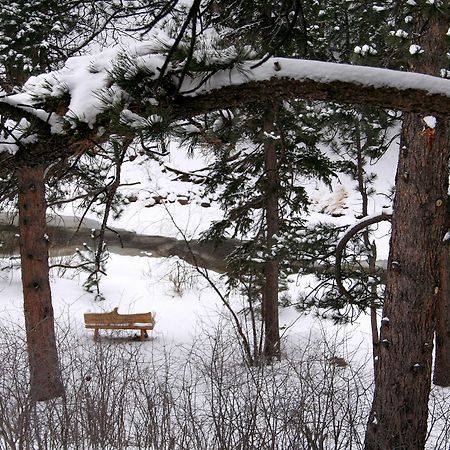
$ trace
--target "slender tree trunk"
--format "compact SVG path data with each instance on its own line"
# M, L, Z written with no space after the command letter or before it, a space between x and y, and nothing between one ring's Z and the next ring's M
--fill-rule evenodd
M59 368L54 328L54 319L50 289L46 227L46 213L44 171L44 165L32 167L22 167L17 171L18 177L19 225L22 278L24 302L25 321L31 381L30 396L35 401L42 401L62 396L64 391Z
M262 297L263 303L263 317L265 333L264 352L265 359L269 361L280 356L280 342L279 327L278 304L278 294L279 260L275 257L270 257L265 264L264 269L265 280ZM264 143L266 180L266 244L269 251L274 243L274 237L279 232L278 185L278 166L277 147L274 139ZM266 112L264 126L265 133L272 133L274 130L274 123L275 117L274 110L274 106L270 104Z
M367 217L369 214L368 209L369 197L365 180L364 169L363 145L361 139L360 126L360 121L357 119L355 123L357 158L357 173L358 189L361 195L362 203L362 217ZM372 345L372 350L374 371L374 375L376 375L376 371L375 367L379 352L379 342L376 300L378 295L377 290L377 285L371 282L370 289L372 296L370 300L370 315L371 323ZM377 249L375 243L370 243L370 231L366 228L362 234L365 247L369 251L368 264L369 273L374 274L376 273L376 267Z
M390 253L388 262L387 283L380 337L380 352L376 370L374 399L368 423L365 449L370 450L385 450L389 449L422 450L425 446L432 360L433 338L435 323L435 308L440 292L440 261L444 245L442 241L446 231L447 215L448 167L450 152L446 122L438 119L435 130L427 129L420 114L407 113L404 117L401 140L401 148L397 172ZM430 73L438 70L444 50L448 21L443 14L437 13L428 20L419 20L418 29L424 25L421 44L424 51L422 62L415 69Z

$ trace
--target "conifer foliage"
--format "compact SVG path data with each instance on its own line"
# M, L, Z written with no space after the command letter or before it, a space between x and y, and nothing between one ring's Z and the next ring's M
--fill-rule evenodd
M34 140L37 144L27 147L14 137L20 129L20 125L2 117L0 128L2 137L12 138L24 154L13 175L7 165L2 172L5 198L9 201L18 195L20 245L22 258L24 307L31 380L30 396L35 401L47 400L63 395L64 391L60 373L55 338L52 301L49 280L48 247L46 236L46 220L47 202L45 196L45 187L51 163L38 156L45 147L64 146L63 142L57 139L51 143L51 133ZM95 9L102 6L103 2L74 2L63 0L39 1L19 1L6 4L0 11L1 28L0 33L0 86L3 92L19 91L21 86L31 75L57 68L69 56L82 50L96 36L100 33L112 17L104 19L104 11ZM93 30L93 24L100 28Z
M250 105L240 94L240 85L230 86L234 101L217 106L213 92L206 107L189 109L189 101L218 74L237 74L245 78L244 60L252 60L251 70L262 66L271 55L417 71L448 77L448 1L320 2L315 0L251 1L193 0L189 2L73 2L60 0L27 2L18 0L1 9L0 57L2 93L16 91L30 75L56 68L69 56L81 50L115 21L133 36L157 38L151 54L133 55L121 54L107 74L104 89L98 95L105 105L92 124L73 117L62 125L64 133L52 133L50 123L24 110L22 118L1 116L1 137L15 139L18 133L31 140L17 142L18 156L4 157L4 174L16 169L19 183L4 183L9 199L14 198L18 185L24 278L24 292L26 309L33 396L38 401L62 395L54 337L45 238L45 184L54 177L54 203L63 180L83 179L87 190L93 186L92 199L104 199L108 212L120 198L116 193L127 148L136 138L143 146L172 135L190 145L194 155L200 145L215 157L204 181L206 192L221 204L225 217L211 227L205 239L239 238L243 243L228 260L228 274L231 286L243 286L248 291L250 308L260 307L265 341L255 355L255 362L271 362L281 354L278 318L278 296L284 276L294 270L316 271L333 266L333 245L340 230L323 224L309 230L304 222L310 203L304 184L312 178L329 185L338 171L352 176L361 200L360 217L367 216L373 178L368 165L382 155L396 137L392 130L403 118L399 169L394 203L393 230L385 296L375 276L376 247L368 230L352 242L359 256L347 260L347 281L343 289L341 272L313 306L332 308L335 318L342 319L349 303L352 309L377 308L385 299L380 341L375 360L375 398L368 424L367 449L423 448L426 434L426 409L431 373L432 338L436 321L435 299L440 302L438 310L446 314L448 301L440 290L445 285L442 254L448 253L442 242L448 220L446 207L448 187L448 119L437 117L438 128L422 129L422 118L415 113L400 114L358 106L345 107L321 102L306 102L289 91L279 97L260 90ZM29 107L64 116L67 104L63 98L44 98ZM95 182L89 160L102 160L98 167L116 171L111 186ZM370 272L354 272L352 262L360 261L363 254ZM444 351L445 325L438 334L438 351ZM114 134L124 147L106 146L102 147ZM30 198L39 191L39 207L31 207ZM30 224L36 218L41 227L36 235ZM281 70L280 61L273 61L273 74ZM334 98L332 87L320 100ZM103 270L97 251L95 270ZM344 88L340 98L347 102L350 95ZM41 386L44 379L52 380L52 387ZM46 336L46 347L38 345L41 336ZM92 75L98 70L94 64L89 70ZM335 154L325 153L323 143Z

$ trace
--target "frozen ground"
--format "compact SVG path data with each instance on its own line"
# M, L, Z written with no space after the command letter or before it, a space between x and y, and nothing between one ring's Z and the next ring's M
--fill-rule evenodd
M82 335L90 339L94 332L83 329L83 313L88 312L107 312L118 306L120 313L134 313L151 311L156 314L156 326L152 334L153 339L145 344L152 347L188 345L203 335L208 328L215 329L225 317L228 322L228 314L220 299L203 278L190 266L177 258L159 258L113 255L107 265L108 275L101 280L101 289L106 301L95 301L93 294L84 291L81 285L85 276L67 270L64 274L56 269L52 270L51 284L56 322L63 328L69 320L72 329L77 329ZM361 356L370 352L370 323L364 315L356 324L336 327L312 315L300 314L291 306L280 310L280 324L283 328L284 342L297 344L303 340L319 339L325 333L336 339L348 336L347 351L351 353L355 349L361 352ZM24 325L20 274L17 268L11 272L4 273L1 282L0 317L3 323ZM242 309L243 304L237 295L232 300L236 310ZM293 294L299 290L299 284L292 281L292 290ZM212 274L214 280L220 286L223 282L219 277ZM122 331L121 336L130 335L131 331Z
M61 348L67 349L67 340L71 340L70 352L80 347L81 354L95 362L100 349L92 340L93 331L84 329L82 316L86 312L105 312L117 307L121 313L155 312L157 322L149 340L142 343L129 341L132 331L118 332L115 341L108 338L109 332L101 332L106 351L125 352L130 355L136 351L146 360L165 359L157 373L151 373L160 384L166 370L177 385L197 375L202 393L206 382L193 369L194 363L215 364L214 345L217 333L232 333L229 314L220 299L205 279L190 266L176 258L154 258L146 256L127 256L111 254L107 267L107 276L101 279L101 289L106 300L99 302L94 300L94 295L84 291L82 285L86 276L70 270L52 269L51 284L58 337L64 336ZM312 383L303 387L308 396L320 394L313 402L328 402L326 384L330 373L337 393L347 395L342 386L349 389L347 399L370 386L371 367L371 339L369 318L363 315L355 324L336 326L313 315L301 314L292 307L280 308L280 323L283 335L283 362L274 368L280 371L270 389L284 389L293 392L287 377L282 383L278 378L289 367L297 384L300 371L292 362L303 349L309 349L299 366L313 373ZM199 205L203 201L199 186L173 181L173 174L166 172L156 163L146 164L138 158L125 166L122 182L127 183L140 179L141 185L124 188L123 192L133 198L122 217L110 225L140 233L164 235L181 238L180 228L188 237L198 237L211 221L221 217L221 212L213 202L206 208ZM331 193L325 186L310 182L308 188L313 200L309 218L311 222L330 221L340 225L352 224L360 209L360 200L350 179L344 176L334 182ZM20 271L16 268L0 274L0 319L3 326L17 332L17 327L23 331L24 326ZM395 169L396 151L394 147L378 163L377 193L384 193L391 187ZM443 411L444 423L438 422L433 431L438 440L430 441L430 448L444 449L442 435L446 436L449 421L444 410L448 392L434 389L435 411ZM174 146L169 157L172 167L184 170L202 168L207 162L185 158L181 151ZM293 299L307 287L310 280L308 276L303 278L291 277L289 284L289 293ZM377 230L379 259L386 259L388 251L388 226ZM245 401L244 391L234 392L235 379L227 389L227 402ZM386 197L376 195L371 198L370 213L380 212ZM330 362L334 357L343 358L348 366L335 369ZM237 294L230 301L236 311L241 310L243 303ZM167 198L167 203L152 206L152 198L155 194ZM209 274L220 290L225 281L218 274ZM217 407L206 402L197 407L197 414ZM190 198L190 203L183 206L173 200L182 195ZM131 450L150 447L122 444L116 448ZM85 382L82 377L74 381L76 388L82 390ZM177 357L177 363L168 363L167 354ZM89 450L105 449L99 444L90 444ZM250 372L236 372L235 377L249 376ZM363 448L355 444L349 447L344 443L342 449ZM369 399L366 391L363 403L367 407ZM242 366L240 362L231 366L233 371ZM363 431L364 423L360 421L356 429ZM69 215L75 212L67 208L63 213ZM365 417L365 410L357 410L361 417ZM11 448L2 445L0 438L0 450ZM134 426L133 417L126 420ZM122 378L122 373L110 376ZM112 343L114 350L107 350ZM51 264L60 262L55 258ZM117 357L114 352L111 361ZM90 397L83 397L85 403ZM194 352L197 358L191 359Z

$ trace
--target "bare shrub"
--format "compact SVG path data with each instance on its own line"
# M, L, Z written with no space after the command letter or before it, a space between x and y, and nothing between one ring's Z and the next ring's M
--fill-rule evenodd
M21 337L24 333L15 333L17 331L4 326L1 327L0 354L1 361L0 370L0 450L8 449L14 450L30 448L29 443L30 438L28 434L29 427L32 414L32 408L28 399L29 380L27 364L27 356L25 343Z
M197 285L199 276L196 270L189 264L182 260L176 259L171 265L171 273L167 276L172 285L172 290L174 294L179 297L183 296L186 290L190 290Z
M0 331L0 357L2 361L0 384L0 450L113 450L227 450L362 449L365 424L371 398L371 369L343 348L344 343L322 338L303 343L289 352L282 360L271 365L250 366L243 363L242 353L232 331L221 328L198 340L188 348L173 347L165 348L158 342L133 342L106 338L97 343L92 342L84 333L67 325L59 330L59 345L66 395L63 399L34 404L29 400L26 346L21 329L3 326ZM431 405L430 448L444 449L449 437L448 391L433 390ZM347 365L343 367L335 363L339 355L344 355Z
M427 438L427 447L431 449L444 449L448 450L448 446L450 441L450 414L449 410L450 400L450 389L437 386L433 386L430 393L429 406L429 430Z

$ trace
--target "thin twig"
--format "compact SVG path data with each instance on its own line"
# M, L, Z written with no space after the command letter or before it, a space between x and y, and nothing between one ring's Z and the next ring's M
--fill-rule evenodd
M221 300L224 305L230 313L232 315L235 327L238 334L241 339L247 359L249 364L252 364L253 359L249 342L243 330L238 316L224 296L217 287L210 277L207 269L201 270L199 265L197 261L197 257L192 250L189 242L183 230L179 227L170 211L166 207L166 211L175 227L181 235L191 255L192 259L194 263L194 267L198 273L204 277L210 286L214 290Z

